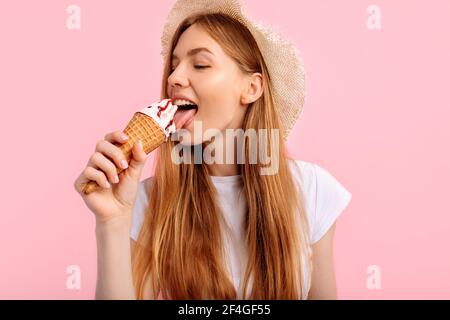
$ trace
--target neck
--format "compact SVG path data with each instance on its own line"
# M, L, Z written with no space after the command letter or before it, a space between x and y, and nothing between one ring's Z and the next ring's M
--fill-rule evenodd
M228 138L224 135L215 136L213 143L212 141L213 146L210 146L213 150L211 158L215 160L210 164L208 164L208 169L211 176L232 176L240 174L240 169L237 160L237 148L234 137ZM227 145L234 150L234 158L232 163L227 163L226 157Z
M239 175L239 169L238 165L234 164L209 164L208 167L210 171L210 175L213 176L230 176Z

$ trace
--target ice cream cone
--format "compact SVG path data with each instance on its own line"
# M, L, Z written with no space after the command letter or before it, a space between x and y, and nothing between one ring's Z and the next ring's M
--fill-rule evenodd
M154 104L147 108L139 112L136 112L124 130L124 132L128 137L127 143L122 144L118 143L114 143L114 145L118 146L123 153L128 163L130 162L132 155L132 149L134 145L138 140L142 141L143 148L146 154L148 154L165 142L167 137L176 130L175 124L173 124L173 116L177 109L177 106L171 104L171 100L167 99L157 104ZM88 194L100 187L95 181L89 181L83 188L83 193ZM124 170L124 169L116 167L118 174Z

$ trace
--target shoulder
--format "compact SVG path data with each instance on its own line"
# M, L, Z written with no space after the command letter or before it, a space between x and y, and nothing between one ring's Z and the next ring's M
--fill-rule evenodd
M315 164L314 163L301 160L293 160L289 159L288 162L292 173L295 180L303 186L311 186L315 179L314 177L315 175L315 167L314 169Z
M308 221L310 225L311 233L311 244L313 244L322 238L333 224L337 218L344 210L350 202L352 195L343 185L338 179L327 170L318 164L301 160L290 160L291 169L293 169L292 173L295 180L301 187L304 197L304 203Z

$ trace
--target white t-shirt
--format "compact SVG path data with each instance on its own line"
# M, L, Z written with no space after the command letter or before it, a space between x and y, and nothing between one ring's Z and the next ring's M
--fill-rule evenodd
M316 164L300 160L289 161L289 163L294 179L301 187L304 194L304 202L306 216L310 225L310 244L314 244L322 238L350 202L352 195L340 182L325 169ZM241 279L245 271L246 255L243 227L247 203L243 191L242 178L239 174L235 176L211 176L212 181L217 190L221 207L226 221L232 230L232 234L224 238L226 251L229 257L229 270L238 293L238 299L244 299L242 293L243 289ZM135 205L133 209L133 218L131 230L131 238L136 240L143 222L145 210L148 204L148 196L152 178L152 176L140 182ZM307 264L303 264L304 271L303 282L305 286L303 290L303 300L307 297L310 287L311 278L309 269ZM252 278L250 280L245 299L248 299L252 285Z

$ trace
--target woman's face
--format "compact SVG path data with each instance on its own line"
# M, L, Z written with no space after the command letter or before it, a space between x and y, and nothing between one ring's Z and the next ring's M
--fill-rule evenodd
M242 95L246 82L246 78L237 65L221 48L219 44L197 25L193 24L182 34L173 52L172 57L171 73L168 79L168 95L172 98L180 94L198 105L198 110L192 121L184 125L183 129L189 131L191 137L189 142L183 137L183 144L198 144L211 139L212 134L204 135L205 131L209 129L219 129L225 136L225 129L231 129L242 128L243 121L247 104L242 104ZM194 121L201 125L201 131L195 131L202 134L194 134ZM194 51L194 54L189 54L190 51L198 48L205 48L210 51L202 50Z

